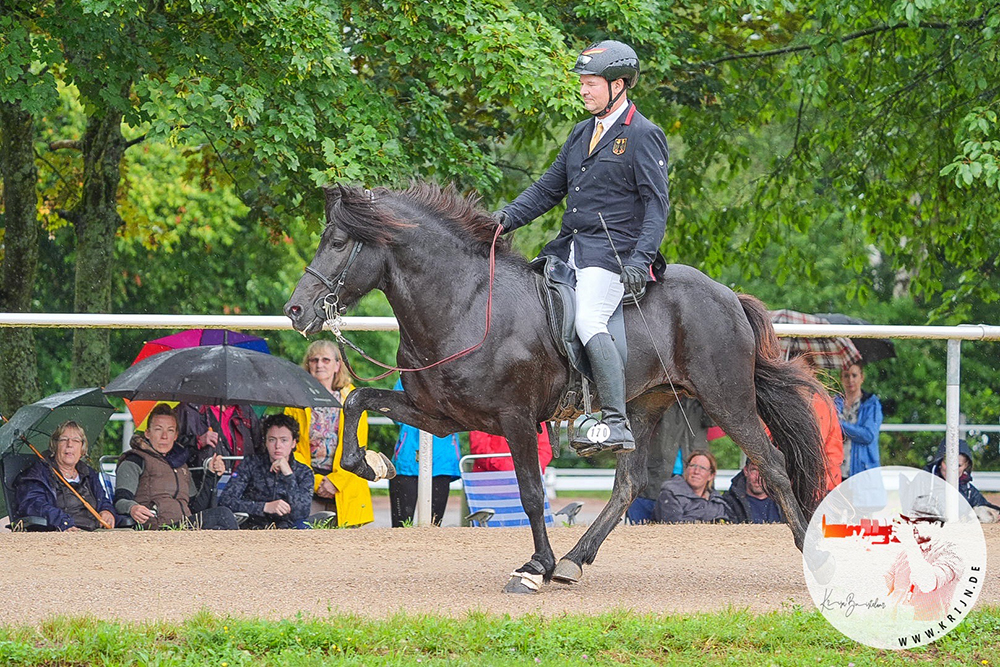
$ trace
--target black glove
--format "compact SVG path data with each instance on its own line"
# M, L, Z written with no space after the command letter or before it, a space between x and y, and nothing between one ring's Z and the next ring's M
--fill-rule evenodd
M496 222L499 226L503 228L500 234L505 233L510 231L510 224L509 217L505 211L501 210L492 214L492 217Z
M647 271L640 267L629 265L625 265L620 276L620 281L625 285L625 291L636 295L640 293L644 287L646 282Z

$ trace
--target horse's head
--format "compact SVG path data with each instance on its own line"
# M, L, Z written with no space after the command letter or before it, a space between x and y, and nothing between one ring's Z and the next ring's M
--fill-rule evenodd
M391 240L388 228L397 224L390 211L377 203L377 194L371 190L338 186L325 186L327 227L323 233L315 256L284 307L284 312L291 320L294 328L305 335L318 332L335 311L349 307L378 285L383 273L386 247Z

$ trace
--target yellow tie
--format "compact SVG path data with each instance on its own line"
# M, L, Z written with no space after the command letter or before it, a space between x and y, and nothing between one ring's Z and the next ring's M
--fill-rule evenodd
M592 153L594 149L598 143L603 133L603 124L597 121L596 127L589 146L589 150L588 154Z

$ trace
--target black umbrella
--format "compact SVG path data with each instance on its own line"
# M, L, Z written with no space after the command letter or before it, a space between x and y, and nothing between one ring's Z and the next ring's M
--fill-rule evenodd
M896 356L893 342L887 339L867 338L850 338L860 353L864 362L869 363L891 358ZM835 313L817 314L832 324L870 325L871 322L861 319Z
M48 449L52 432L59 426L68 421L76 421L84 430L90 443L97 441L114 409L102 392L101 388L86 388L56 393L29 405L21 407L0 430L0 458L11 451L16 451L19 445L25 446L25 440L41 451Z
M300 366L276 356L229 345L212 345L167 351L151 356L132 366L107 385L103 393L133 400L159 400L220 405L247 403L262 405L304 407L342 407L335 396Z

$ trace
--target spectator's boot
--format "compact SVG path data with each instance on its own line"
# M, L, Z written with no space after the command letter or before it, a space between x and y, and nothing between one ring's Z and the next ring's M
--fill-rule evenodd
M602 332L592 337L585 347L601 404L602 421L589 428L584 436L577 435L571 444L580 456L588 456L603 451L631 451L635 449L635 442L626 415L625 406L626 402L624 368L621 357L610 334Z

